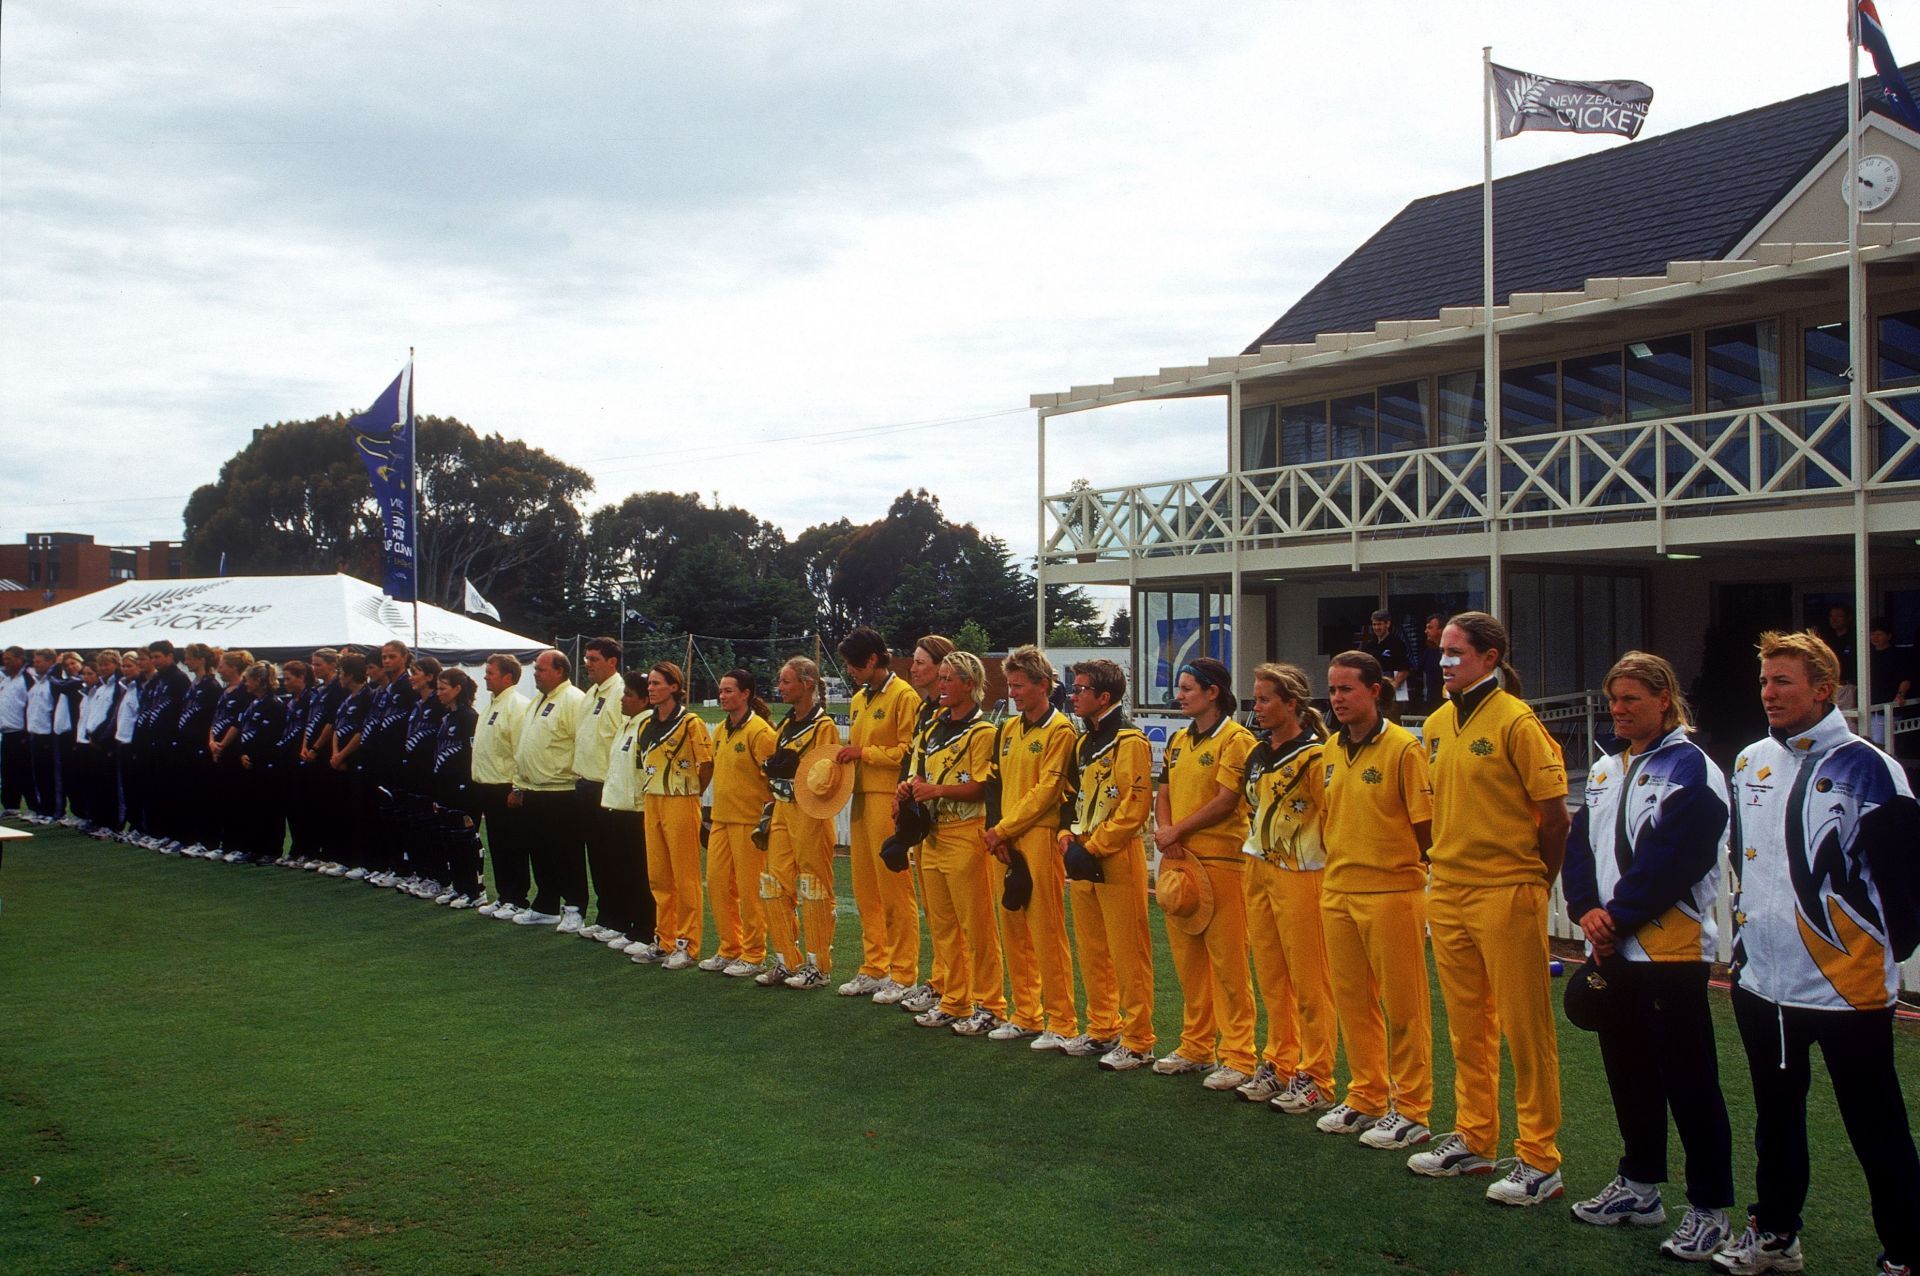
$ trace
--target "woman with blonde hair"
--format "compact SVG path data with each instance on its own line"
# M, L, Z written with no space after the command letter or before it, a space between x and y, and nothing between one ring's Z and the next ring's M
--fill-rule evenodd
M982 1036L1000 1027L1007 1009L985 841L985 783L991 769L994 729L979 711L987 680L981 660L970 652L953 651L940 661L938 682L941 710L909 754L910 774L897 791L898 798L926 804L933 824L920 856L928 924L932 933L936 968L945 970L939 1004L915 1017L920 1027L950 1027L957 1035Z
M938 684L941 662L956 649L952 641L941 634L927 634L916 640L909 666L908 680L922 699L912 733L913 743L901 761L900 780L904 784L909 777L915 750L940 713ZM914 980L902 987L882 990L874 995L875 1004L896 1004L903 1010L917 1015L937 1007L946 983L942 955L936 949L928 983L918 982L918 942L911 946L915 955ZM920 852L917 848L911 855L919 916L924 922L927 907Z
M761 891L767 919L771 964L754 979L760 986L812 990L827 986L831 972L836 907L832 872L833 822L812 817L798 806L793 795L801 755L811 748L838 745L839 733L822 700L819 667L808 657L794 655L780 668L777 683L780 699L790 707L777 732L775 746L764 767L774 798Z
M210 786L206 808L205 843L213 853L231 864L249 858L244 786L237 743L242 719L253 698L244 674L253 663L251 653L244 650L220 651L215 665L222 685L208 728L208 754Z
M648 711L640 725L637 746L649 887L654 898L663 970L682 970L697 963L703 936L703 903L700 864L701 797L714 771L711 735L704 721L685 707L685 676L675 663L663 660L650 667L646 684Z

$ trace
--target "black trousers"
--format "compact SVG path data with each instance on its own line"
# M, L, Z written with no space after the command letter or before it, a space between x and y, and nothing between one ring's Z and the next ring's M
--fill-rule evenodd
M86 799L85 788L81 771L82 764L77 756L79 748L76 733L70 731L56 735L56 790L55 801L56 815L72 814L85 818L85 814L81 809Z
M609 906L604 886L600 897L600 923L638 941L653 942L657 939L657 904L650 887L646 856L644 816L640 811L610 810L604 812L613 842L623 859L618 884L623 906L612 915L618 920L609 920Z
M32 774L32 808L35 813L50 818L58 817L58 762L57 739L54 735L29 733L28 737Z
M1920 1167L1894 1062L1891 1010L1835 1011L1782 1007L1736 987L1732 1000L1752 1079L1756 1109L1756 1201L1750 1210L1761 1229L1785 1234L1800 1231L1810 1176L1806 1118L1812 1047L1820 1047L1844 1126L1867 1181L1876 1231L1888 1258L1897 1264L1920 1261Z
M124 825L124 811L120 778L120 763L123 750L115 743L96 743L90 744L93 793L91 818L99 826L109 832L118 832Z
M121 789L125 822L130 830L141 835L150 835L154 832L146 810L151 750L142 743L130 743L118 750Z
M27 733L23 730L0 732L0 811L11 812L24 808L31 811L32 785L32 762Z
M575 791L576 813L597 902L597 923L624 934L633 922L632 875L631 865L622 862L621 848L610 817L613 813L600 806L604 785L599 781L579 779Z
M495 895L498 900L520 907L527 907L531 885L531 871L529 857L522 828L523 811L507 806L510 785L475 783L472 789L477 823L484 823L486 854L492 863Z
M530 905L537 913L558 914L564 905L585 909L587 902L587 870L577 815L577 799L572 790L549 792L523 791L520 813L526 833L537 893Z
M310 764L300 762L296 753L291 757L277 761L271 773L274 777L276 800L282 813L291 856L298 859L314 859L321 855L321 823L306 800L310 789Z
M1652 1184L1667 1180L1669 1110L1685 1153L1686 1194L1691 1205L1705 1209L1728 1209L1734 1204L1729 1118L1719 1082L1714 1029L1707 996L1710 965L1705 962L1622 962L1612 963L1608 973L1625 1000L1623 1022L1597 1034L1623 1146L1617 1173L1633 1181Z

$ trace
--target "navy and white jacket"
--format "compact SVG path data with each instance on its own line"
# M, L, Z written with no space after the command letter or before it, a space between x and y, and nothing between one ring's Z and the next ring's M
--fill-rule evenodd
M210 673L203 675L192 683L179 705L175 741L176 748L193 756L205 757L209 749L209 733L222 692L218 677Z
M1617 955L1632 961L1711 961L1716 954L1717 926L1713 915L1729 827L1729 800L1725 776L1678 726L1641 755L1631 757L1625 750L1605 757L1588 773L1582 810L1576 814L1568 840L1563 883L1569 915L1576 919L1603 907L1614 923Z
M478 720L477 712L468 705L442 714L439 720L432 755L432 790L435 800L443 806L473 815L471 768L474 738Z
M17 673L9 675L0 670L0 731L11 732L26 730L26 713L29 694L38 678L24 665Z
M1868 742L1850 733L1844 715L1832 710L1804 734L1771 733L1739 754L1734 773L1733 865L1735 881L1733 975L1738 987L1779 1005L1826 1010L1881 1010L1893 1004L1897 990L1897 962L1910 955L1920 934L1920 903L1916 903L1916 859L1920 859L1920 813L1902 768Z
M249 760L257 773L290 761L280 744L287 733L289 716L287 704L281 697L270 693L256 698L248 697L238 723L238 733L231 755Z
M446 711L432 696L418 697L406 717L402 747L398 767L399 778L408 791L423 796L428 796L432 785L435 743Z

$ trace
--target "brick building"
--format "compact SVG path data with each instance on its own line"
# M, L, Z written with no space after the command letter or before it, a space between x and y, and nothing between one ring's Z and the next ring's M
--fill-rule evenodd
M153 541L141 546L98 545L90 534L63 532L37 532L26 535L20 544L0 545L0 617L12 618L128 580L180 578L183 574L183 559L180 541Z

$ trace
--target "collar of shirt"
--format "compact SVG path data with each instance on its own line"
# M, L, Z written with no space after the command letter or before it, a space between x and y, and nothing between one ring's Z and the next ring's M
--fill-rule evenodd
M1292 738L1276 747L1268 735L1263 735L1250 758L1248 765L1249 774L1257 769L1263 771L1285 764L1303 750L1322 741L1323 737L1312 730L1304 728Z
M1190 742L1196 745L1218 733L1224 726L1228 720L1228 715L1222 712L1216 719L1212 726L1203 732L1197 730L1194 723L1190 721L1184 729Z
M1378 717L1373 727L1364 738L1355 741L1343 724L1339 736L1340 742L1350 760L1357 756L1362 750L1379 739L1388 725L1385 716Z
M1835 706L1829 704L1825 712L1815 724L1802 731L1769 730L1768 735L1795 753L1825 752L1852 737L1845 715L1840 713Z
M1500 689L1496 671L1462 692L1448 695L1455 705L1457 722L1463 726L1472 715L1492 694Z

